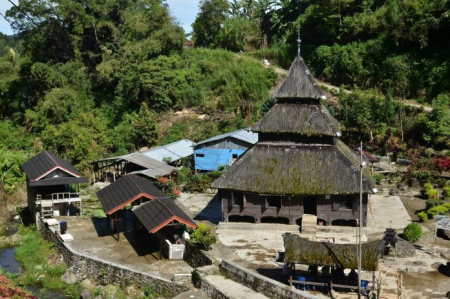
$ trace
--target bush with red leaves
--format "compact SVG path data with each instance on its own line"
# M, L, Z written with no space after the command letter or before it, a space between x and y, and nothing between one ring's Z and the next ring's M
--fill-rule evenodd
M443 158L438 158L436 162L436 167L439 172L450 171L450 158L448 157L441 157Z
M22 298L25 299L38 299L37 297L33 296L26 292L14 286L11 281L10 281L4 276L0 275L0 299Z

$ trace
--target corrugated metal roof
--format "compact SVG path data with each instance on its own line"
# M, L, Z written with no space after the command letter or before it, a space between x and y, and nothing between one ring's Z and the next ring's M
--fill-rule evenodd
M153 159L163 162L163 158L171 158L171 162L179 160L179 159L193 155L195 143L190 140L184 139L169 144L153 148L149 150L142 153L144 155Z
M143 167L147 169L143 171L153 171L159 175L167 175L173 172L175 168L171 166L164 163L151 158L139 153L134 153L136 154L129 155L123 158L123 160L125 160Z
M235 138L248 143L251 144L255 144L258 140L258 134L253 132L248 129L242 129L235 131L215 136L197 143L196 145L198 145L227 138L230 137Z
M131 172L130 174L139 174L155 179L159 177L160 176L165 176L171 174L173 170L172 171L168 173L166 169L158 168L154 168L156 169L148 169ZM174 169L173 167L172 169Z

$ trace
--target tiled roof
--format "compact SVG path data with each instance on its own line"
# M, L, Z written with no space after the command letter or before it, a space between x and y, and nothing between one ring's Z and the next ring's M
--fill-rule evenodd
M156 233L160 229L172 221L176 221L184 224L191 227L195 228L197 227L194 221L182 210L175 203L172 199L164 198L166 199L155 199L149 202L143 204L134 209L133 211L136 216L139 220L150 233Z
M149 199L168 197L164 193L157 188L154 183L146 179L133 174L124 176L96 193L106 214L110 214L122 208L143 196Z
M47 151L43 151L23 164L22 167L29 181L35 181L40 179L49 173L56 169L60 169L72 176L82 178L83 177L81 173L67 161L58 157Z

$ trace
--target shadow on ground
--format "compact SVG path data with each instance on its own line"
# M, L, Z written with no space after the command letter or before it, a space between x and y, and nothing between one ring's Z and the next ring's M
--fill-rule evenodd
M219 199L218 194L216 194L208 203L200 213L198 213L194 220L206 220L211 222L215 224L217 224L222 220L221 203Z
M151 255L154 259L159 260L161 259L160 251L159 250L159 246L154 246L158 240L150 234L146 232L138 232L136 233L132 232L128 232L123 234L129 243L133 248L138 256L144 256Z

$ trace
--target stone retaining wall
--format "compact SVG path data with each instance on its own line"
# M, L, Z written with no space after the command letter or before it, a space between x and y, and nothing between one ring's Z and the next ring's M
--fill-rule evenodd
M188 288L164 278L139 271L134 269L93 257L77 251L71 247L69 243L65 243L60 239L56 228L51 228L44 224L40 218L36 220L37 228L41 233L45 239L55 244L55 247L62 256L67 264L72 270L79 280L87 278L99 284L105 285L109 284L118 285L124 287L132 283L140 287L144 287L147 285L152 285L155 291L161 293L169 293L173 296L188 290Z
M204 266L211 265L213 262L212 258L211 258L203 251L197 248L188 241L185 241L185 250L183 258L184 261L194 268L202 267Z
M309 294L306 292L293 289L286 285L254 272L229 261L223 260L220 266L220 271L225 275L235 281L252 289L257 292L261 293L266 296L273 299L320 299L319 297Z

